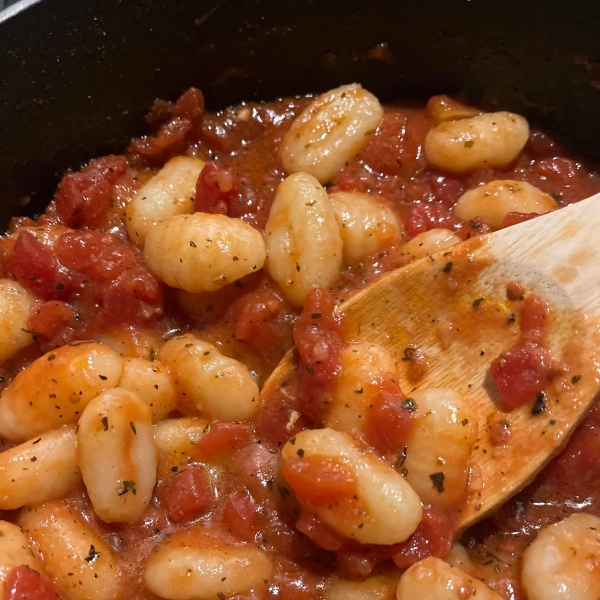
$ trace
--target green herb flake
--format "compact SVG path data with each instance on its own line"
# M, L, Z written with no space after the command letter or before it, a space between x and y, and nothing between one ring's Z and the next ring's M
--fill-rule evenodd
M443 269L443 272L446 273L450 273L453 266L453 262L448 262Z
M109 418L105 416L101 418L101 420L103 427L104 431L107 431L109 427L108 419Z
M482 303L483 303L484 299L483 297L476 299L472 304L473 308L476 310L479 308Z
M532 415L537 415L546 410L547 406L547 397L544 391L538 393L536 397L534 405L531 411Z
M472 140L468 140L464 142L464 147L467 148L471 148L473 147L475 142Z
M578 383L582 376L579 374L574 376L573 376L571 380L571 381L574 386L577 382Z
M130 421L130 427L135 435L137 435L137 432L134 424L133 421Z
M96 561L99 556L99 554L95 549L94 545L90 545L88 556L85 559L88 563L92 563Z
M436 490L441 494L445 491L444 485L445 481L445 474L442 472L437 472L429 475L429 477Z
M304 449L301 449L301 448L297 450L297 455L301 458L303 458L305 454L305 453Z
M402 401L402 407L410 412L414 412L419 408L413 398L407 398Z
M131 491L133 495L137 495L137 491L135 487L135 481L130 480L127 480L123 481L121 490L119 490L118 495L121 496L126 494Z

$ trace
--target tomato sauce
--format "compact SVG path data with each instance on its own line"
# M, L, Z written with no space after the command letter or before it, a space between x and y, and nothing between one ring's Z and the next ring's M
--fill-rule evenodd
M422 523L408 541L390 547L364 546L341 538L314 515L299 509L292 490L318 501L332 501L353 493L355 482L341 463L299 457L280 474L278 450L300 430L320 425L345 343L344 325L333 314L337 302L381 274L403 264L399 247L392 247L344 270L332 290L313 290L301 312L289 304L275 285L262 273L250 275L216 292L190 297L167 289L146 267L142 252L128 241L124 216L130 197L170 158L181 154L208 161L196 185L195 210L238 217L262 231L278 186L285 176L276 152L293 119L307 106L312 97L288 98L266 103L244 103L217 113L206 112L201 92L192 88L175 103L156 101L149 116L150 135L132 141L126 155L103 157L64 177L50 206L37 222L15 218L10 237L0 241L0 262L4 276L17 280L42 301L27 323L36 343L0 366L1 387L42 353L72 341L93 338L102 340L120 330L123 344L145 359L154 355L153 343L177 332L198 331L224 353L245 363L261 384L294 343L298 349L298 370L266 397L255 423L214 423L183 468L175 467L161 479L143 522L133 525L101 523L82 490L72 494L68 500L106 538L119 557L123 586L131 600L152 600L142 583L142 564L152 547L169 534L197 522L207 523L227 539L256 543L271 556L276 568L265 596L237 600L314 600L320 597L327 578L338 568L350 578L366 577L381 563L405 568L425 556L444 556L453 542L452 524L444 513L426 506ZM544 133L534 129L524 150L511 165L460 175L446 173L427 164L423 151L424 138L433 123L426 109L411 106L390 105L378 130L361 153L338 174L328 191L360 191L385 197L404 224L406 239L433 228L449 228L464 240L492 230L481 219L465 222L452 215L452 208L463 192L495 179L525 180L550 194L562 207L600 191L600 179L590 167L575 159ZM467 531L462 538L474 561L485 566L490 557L509 556L514 566L540 526L582 509L600 516L600 405L596 405L564 450L529 487L506 504L496 516ZM543 390L546 363L530 347L544 348L539 318L543 311L530 296L524 301L522 339L503 356L504 364L492 372L508 409L517 406ZM403 406L404 394L393 380L385 380L382 385L363 440L382 456L400 452L410 427L410 414ZM51 583L18 567L11 575L4 600L32 597L48 600L57 597ZM518 389L503 389L503 377L530 362L534 380ZM493 586L507 598L522 598L512 565ZM517 223L531 215L510 214L507 223Z

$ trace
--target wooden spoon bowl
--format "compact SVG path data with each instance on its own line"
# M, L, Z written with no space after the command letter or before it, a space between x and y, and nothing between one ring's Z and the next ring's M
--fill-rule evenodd
M600 195L546 215L466 242L383 275L340 306L350 340L374 342L392 352L400 368L400 387L407 395L421 388L450 388L465 397L478 423L478 439L472 455L468 497L457 522L461 530L484 518L532 480L565 443L587 411L600 387ZM517 341L520 331L518 319L519 302L507 298L507 285L516 281L529 293L535 293L550 304L551 313L547 320L548 346L553 356L567 367L566 375L551 382L544 407L529 404L504 414L498 409L499 393L487 374L491 361ZM292 350L278 366L262 389L265 393L285 379L296 363ZM428 367L417 382L409 359L417 351L425 357ZM503 420L508 432L501 444L493 436L493 426Z

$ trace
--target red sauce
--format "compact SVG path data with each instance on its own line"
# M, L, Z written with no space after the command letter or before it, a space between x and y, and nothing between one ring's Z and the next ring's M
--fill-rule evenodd
M301 430L319 425L339 366L345 341L343 326L333 315L337 301L381 274L403 264L399 246L386 249L359 265L345 268L333 289L313 291L299 316L264 273L253 274L217 292L198 297L193 311L184 312L172 293L148 271L141 252L128 241L123 216L133 193L173 155L196 156L208 162L196 185L195 210L236 216L262 231L277 188L285 176L276 152L293 119L308 105L310 97L244 104L215 114L206 112L201 92L192 88L175 103L156 101L149 116L150 135L132 141L126 157L104 157L63 178L52 204L38 222L16 218L11 228L14 236L0 240L0 265L3 275L18 281L43 301L27 323L37 342L0 366L3 386L44 351L68 342L98 336L116 330L127 331L132 339L147 336L160 339L175 331L196 331L242 362L263 381L294 342L298 347L299 370L264 400L255 423L213 423L181 472L175 470L162 479L142 523L128 525L100 523L83 492L73 493L68 500L107 541L118 556L123 588L131 599L152 600L142 583L143 559L165 536L200 520L227 539L260 544L276 565L267 593L237 600L314 600L320 597L327 577L338 570L352 578L366 577L380 564L407 566L426 556L444 556L452 541L452 524L438 511L426 507L421 525L407 541L391 547L363 546L341 538L312 514L299 509L292 490L316 501L331 501L354 492L354 482L342 463L298 456L281 476L277 454L283 444ZM402 220L406 239L436 227L452 228L463 240L490 230L479 218L466 223L453 215L452 207L463 192L495 179L522 179L552 195L561 206L600 192L600 178L543 133L533 128L528 144L512 165L462 175L448 174L427 164L423 151L424 139L433 122L423 108L388 105L383 123L366 147L335 178L331 190L356 190L382 196ZM473 558L484 564L492 553L510 554L516 562L539 528L581 508L600 516L600 409L597 405L563 451L531 486L507 503L493 519L471 529L462 537ZM533 296L524 301L520 340L492 370L507 409L528 402L544 389L553 367L543 344L543 308ZM385 380L369 421L365 441L383 456L400 452L410 424L400 388L391 380ZM5 600L32 597L49 600L56 594L46 579L18 568L11 572ZM507 598L519 598L518 566L496 588ZM35 227L55 228L55 240L37 234ZM530 215L510 214L506 224L519 222ZM223 475L215 482L209 473L216 464ZM509 293L518 300L523 291L515 283Z

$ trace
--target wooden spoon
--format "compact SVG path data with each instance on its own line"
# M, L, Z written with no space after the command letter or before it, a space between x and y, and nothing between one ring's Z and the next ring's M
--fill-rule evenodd
M408 395L418 389L435 387L452 388L466 399L478 423L478 439L472 454L472 467L468 498L459 518L458 529L463 529L487 516L528 483L566 443L569 436L586 413L600 387L600 198L599 194L582 202L500 231L475 238L386 274L353 296L339 307L351 340L374 342L383 346L394 355L399 366L401 389ZM520 304L507 299L508 282L519 282L528 293L536 293L552 307L548 321L548 344L553 356L568 366L568 375L550 386L546 410L533 414L531 405L522 406L500 417L508 421L510 434L505 445L494 445L490 436L491 424L499 421L498 392L487 374L491 361L517 341L520 329L511 314ZM406 348L418 348L426 358L429 368L423 378L415 384L404 359ZM280 385L294 367L296 354L293 350L280 363L263 388L263 394Z

